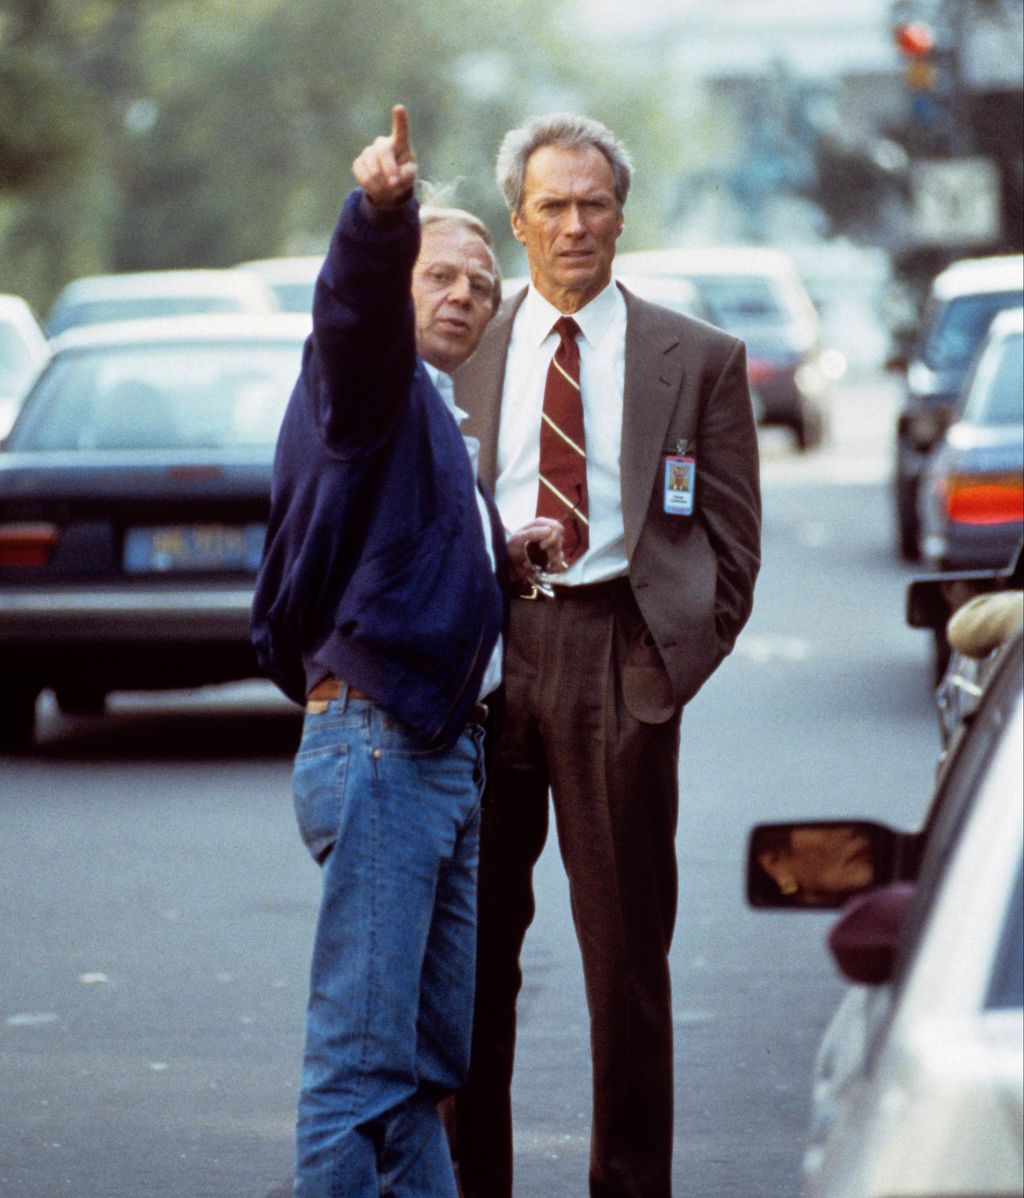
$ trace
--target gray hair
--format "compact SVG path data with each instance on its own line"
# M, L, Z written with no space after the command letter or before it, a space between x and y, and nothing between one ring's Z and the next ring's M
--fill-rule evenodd
M466 210L446 204L455 188L439 188L427 185L423 194L424 202L418 211L421 230L431 226L448 226L464 228L478 236L488 249L494 277L493 310L497 311L501 301L501 282L500 269L493 246L493 238L486 224L479 218Z
M624 208L632 179L633 165L626 147L607 127L594 119L567 113L556 113L529 119L522 127L507 132L499 149L496 164L496 180L510 211L520 213L523 201L525 176L528 160L534 152L549 145L582 150L589 148L597 149L608 161L613 174L615 194L620 210Z

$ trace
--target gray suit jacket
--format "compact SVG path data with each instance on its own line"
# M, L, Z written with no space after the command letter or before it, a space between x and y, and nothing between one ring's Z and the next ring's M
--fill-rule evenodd
M760 559L760 503L757 440L747 379L745 347L741 341L707 324L642 300L622 288L627 307L624 403L621 449L621 493L630 584L648 630L631 646L625 662L623 686L626 705L636 719L664 722L689 701L728 653L749 616ZM480 476L494 488L505 363L514 316L525 295L525 290L506 303L492 321L476 354L455 374L456 402L470 414L462 431L480 439ZM696 456L695 513L691 518L663 511L665 455L673 454L682 440Z

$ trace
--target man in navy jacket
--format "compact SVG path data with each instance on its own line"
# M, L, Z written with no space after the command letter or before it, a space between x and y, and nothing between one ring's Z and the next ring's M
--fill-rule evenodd
M462 1083L468 1064L474 971L476 886L484 701L500 680L504 581L509 572L500 520L475 480L474 463L459 429L447 377L472 354L501 296L488 232L473 216L448 209L421 219L411 192L416 173L404 108L394 108L391 136L378 138L353 163L359 188L346 201L315 291L312 336L279 434L265 552L253 606L253 638L263 668L285 693L307 708L294 774L295 806L302 838L323 869L323 893L314 946L297 1133L296 1196L455 1195L451 1163L436 1103ZM519 575L526 571L526 542L537 541L558 567L561 561L561 526L534 520L509 541L508 557Z

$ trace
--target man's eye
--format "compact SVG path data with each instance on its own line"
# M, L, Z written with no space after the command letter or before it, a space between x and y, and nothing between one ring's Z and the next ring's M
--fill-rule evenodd
M433 282L440 284L445 284L451 282L453 276L451 272L438 268L434 268L428 272L428 278Z
M478 296L486 297L490 295L492 291L492 286L481 281L474 281L471 286L474 294Z

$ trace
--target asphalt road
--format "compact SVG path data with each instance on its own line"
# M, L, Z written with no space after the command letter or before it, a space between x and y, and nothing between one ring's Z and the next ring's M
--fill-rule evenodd
M171 696L115 696L105 717L66 720L44 701L40 743L32 757L0 759L0 882L0 1198L277 1198L287 1192L308 954L319 881L294 832L289 794L290 757L299 727L289 708L259 684ZM823 945L828 915L753 914L741 900L746 831L758 820L848 814L914 824L926 802L939 742L930 702L928 640L902 624L906 570L893 557L885 476L894 393L885 381L862 378L844 386L837 397L835 438L829 449L800 458L773 432L764 436L765 562L753 619L738 648L684 715L680 835L681 908L673 954L677 1041L676 1198L795 1198L815 1045L842 990ZM586 1016L563 874L553 844L538 866L538 917L527 942L515 1102L518 1198L575 1198L586 1193L589 1087Z

